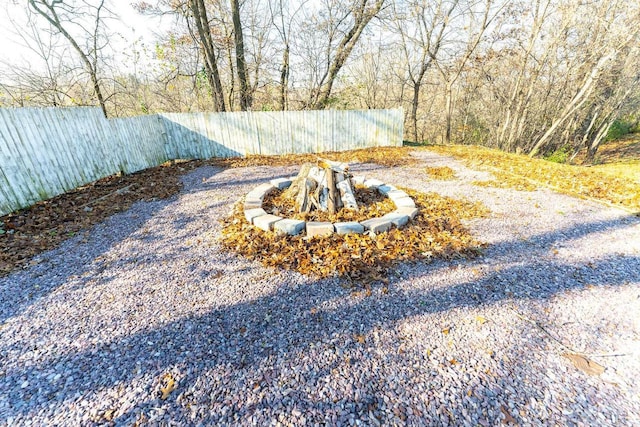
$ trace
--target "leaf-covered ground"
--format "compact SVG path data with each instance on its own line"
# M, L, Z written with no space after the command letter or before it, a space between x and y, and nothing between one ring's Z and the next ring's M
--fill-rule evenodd
M473 237L461 221L485 215L489 212L482 204L444 197L435 193L426 194L404 189L414 200L420 211L417 216L404 227L375 235L333 235L326 237L308 238L302 235L298 236L281 235L257 229L246 221L240 204L236 206L234 213L223 221L223 233L220 240L223 246L248 258L258 260L267 266L293 270L318 277L339 276L357 285L367 284L374 281L386 281L392 267L398 262L442 258L470 257L479 253L482 244Z
M316 210L306 213L301 213L296 211L294 200L287 196L286 192L282 191L273 192L265 197L263 207L267 213L294 219L309 221L332 222L363 221L370 218L382 216L395 210L395 206L390 199L382 195L375 189L366 188L362 186L356 186L354 190L354 195L358 204L359 210L347 209L341 209L335 214Z
M465 160L470 167L480 170L489 171L497 177L496 181L476 184L487 185L506 186L526 190L530 190L536 187L547 187L563 193L575 196L594 199L640 213L640 181L629 175L600 169L596 167L568 165L555 163L522 155L507 153L497 150L475 146L452 145L450 146L430 146L426 149L445 155L450 155Z
M166 198L178 193L182 187L180 180L181 175L202 165L212 165L220 167L241 167L265 165L272 166L280 166L300 164L306 162L315 162L318 157L315 153L302 155L272 156L250 156L242 158L184 161L167 163L161 166L124 176L110 176L53 198L36 204L28 208L0 217L0 275L4 275L29 262L33 256L55 247L68 238L102 221L113 214L126 210L136 201ZM416 161L409 156L409 149L400 147L381 147L383 148L362 149L336 153L321 153L322 157L338 161L354 161L375 163L387 166L398 166L410 164Z
M429 177L433 179L444 180L452 180L456 178L455 172L453 169L447 166L433 166L425 168L425 170Z

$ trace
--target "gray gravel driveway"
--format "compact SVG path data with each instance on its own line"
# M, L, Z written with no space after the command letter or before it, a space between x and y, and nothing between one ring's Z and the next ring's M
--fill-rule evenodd
M293 272L271 270L222 250L216 243L221 217L227 215L235 201L262 182L296 173L296 168L257 167L234 169L199 168L184 177L184 190L172 199L141 203L34 259L29 267L0 280L0 425L315 425L499 425L507 421L523 425L640 425L640 219L625 212L545 190L530 192L472 186L471 181L491 178L451 159L420 150L421 165L391 169L363 163L352 168L389 183L484 202L493 214L467 223L475 235L489 245L479 259L400 265L387 291L375 286L370 295L344 288L338 279L315 280ZM561 354L580 351L607 369L601 376L589 376ZM430 181L422 169L427 165L448 165L457 171L456 181Z

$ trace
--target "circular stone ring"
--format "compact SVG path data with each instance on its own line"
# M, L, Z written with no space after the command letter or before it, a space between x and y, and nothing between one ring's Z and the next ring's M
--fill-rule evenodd
M243 208L245 217L248 222L265 231L273 231L290 235L297 235L306 230L307 237L326 236L333 233L342 234L361 234L366 231L377 233L389 230L392 226L401 227L407 224L409 220L413 219L418 212L414 201L407 193L376 179L367 179L363 176L353 176L353 180L356 185L363 185L368 188L374 188L380 193L390 198L397 209L381 217L372 218L359 222L352 221L348 222L319 222L311 221L307 222L300 220L284 218L276 215L269 214L262 208L264 197L273 191L286 189L291 185L292 179L279 178L258 186L246 195Z

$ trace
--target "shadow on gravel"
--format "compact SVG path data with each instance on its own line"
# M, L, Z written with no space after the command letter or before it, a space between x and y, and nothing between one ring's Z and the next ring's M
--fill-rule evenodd
M7 384L0 397L0 423L10 417L25 420L53 406L70 406L80 397L95 401L97 394L139 381L147 384L135 405L113 420L116 424L131 425L141 413L162 405L176 419L188 419L189 407L227 405L241 418L257 410L295 403L302 414L311 409L322 411L335 407L336 403L311 396L302 389L317 385L305 383L304 378L285 385L279 384L279 367L284 362L303 364L304 355L320 342L330 342L346 352L362 355L347 362L356 366L366 366L367 356L376 357L375 346L364 352L360 336L367 340L375 332L393 329L396 323L409 317L467 307L480 307L507 300L544 299L568 290L591 286L620 286L639 279L640 257L612 255L583 265L574 265L552 260L546 255L554 244L584 237L592 233L632 226L640 222L637 218L630 217L611 221L589 222L534 237L525 244L517 239L487 247L484 256L471 261L435 262L426 270L406 265L402 269L417 281L449 267L481 265L489 258L498 260L506 254L528 260L540 255L534 263L517 265L473 280L419 292L403 293L391 286L388 294L380 293L373 297L351 298L337 279L311 281L299 287L284 283L277 291L257 299L212 310L202 315L179 318L157 328L103 342L86 350L55 355L44 362L10 370L0 364L0 384ZM108 288L120 269L139 269L142 277L162 264L180 262L188 251L186 239L198 237L197 230L184 230L198 218L184 217L166 223L170 228L160 235L144 232L145 224L174 201L158 201L141 216L133 209L113 217L94 231L97 239L101 233L115 234L115 243L132 237L139 246L162 242L163 251L139 257L134 254L114 268L100 258L112 248L90 245L94 250L73 261L86 264L71 275L57 277L33 292L25 289L36 276L45 274L46 263L18 273L22 279L1 292L9 299L3 300L0 317L3 321L25 311L62 285L75 282L74 286L96 290ZM383 403L376 399L375 389L382 390L393 382L363 368L362 374L375 390L360 400L350 395L341 402L354 413L365 414ZM235 283L240 272L229 266L213 276L206 263L194 259L188 278L194 286L220 286L221 281ZM237 194L239 186L264 182L266 178L236 181L231 177L210 182L204 181L189 193L217 189L226 194ZM176 391L165 401L159 400L156 380L175 367L182 372ZM286 397L249 403L248 397L257 384L266 389L289 387L294 390ZM207 423L230 421L229 414L205 411L197 418ZM311 378L328 377L334 365L311 364ZM81 243L78 237L45 257L64 260L64 251ZM54 386L48 376L57 373L83 381L61 382ZM0 356L16 351L33 351L29 348L16 348L0 342ZM235 201L207 203L196 215L204 215L210 209ZM322 309L323 304L334 300L340 302L335 310ZM402 354L387 354L389 362L402 363ZM199 392L188 396L180 393L195 384ZM216 376L230 380L223 385L209 383ZM109 402L100 402L102 413L108 409ZM126 218L127 227L117 227L121 218ZM281 280L278 271L266 280ZM185 288L185 298L198 297ZM224 260L226 255L212 251L212 255ZM175 291L182 290L176 283L171 283Z
M0 323L27 310L33 305L37 305L41 299L54 292L59 287L72 281L77 281L78 286L89 286L92 278L98 275L107 268L100 259L102 255L110 251L117 242L109 245L99 246L99 250L81 253L82 259L68 259L65 254L79 246L83 245L83 240L90 239L101 239L100 234L107 233L118 241L124 240L144 227L145 223L166 206L164 202L151 202L155 204L153 209L145 209L143 214L134 217L131 210L115 215L102 224L88 231L66 241L59 247L48 252L42 253L34 258L29 269L15 272L8 276L0 278L0 295L2 295L2 303L0 307ZM51 262L58 264L67 262L69 266L69 275L49 277L48 271ZM123 228L118 226L119 221L126 221L127 224L136 226ZM91 245L92 250L98 245ZM32 285L37 280L38 286Z
M401 293L392 287L387 295L354 300L335 280L322 280L302 286L283 286L276 292L258 299L214 310L204 315L177 319L159 328L105 342L89 350L53 357L45 363L18 370L4 370L2 382L14 385L2 392L9 409L0 418L29 416L47 408L51 403L72 405L72 399L127 385L143 377L148 385L142 394L147 398L115 419L116 424L132 424L142 411L148 413L153 407L162 406L176 419L189 419L189 407L231 405L235 414L242 418L258 410L297 402L296 408L303 413L311 409L322 411L334 407L337 403L312 397L303 390L305 380L298 380L289 396L278 401L266 400L249 403L245 400L257 384L264 388L280 387L278 367L281 361L297 362L319 342L333 342L346 352L358 350L364 355L375 355L375 346L369 343L366 353L356 336L368 337L377 330L390 328L396 322L416 315L440 312L463 307L480 307L508 300L548 298L558 293L587 286L616 286L639 280L640 256L612 256L593 260L587 265L575 266L542 257L532 265L519 265L467 282L421 292ZM627 219L584 224L535 237L529 245L519 241L510 241L487 248L486 256L475 260L450 263L439 261L432 264L422 277L449 266L483 264L488 257L499 257L508 252L511 259L521 253L523 259L530 259L531 252L545 253L555 243L584 237L594 232L626 227L640 222L631 216ZM347 397L342 402L354 413L365 414L378 404L375 391L388 386L389 380L364 370L372 389L366 398ZM52 281L49 289L41 289L28 301L3 301L3 320L25 309L71 278L62 276ZM176 391L164 402L158 398L156 383L150 383L149 378L159 378L176 366L183 372ZM83 385L77 388L61 383L57 391L47 395L39 394L38 390L52 390L45 373L62 372L65 377L83 378ZM98 253L90 253L91 262L76 274L95 275L101 267ZM214 423L232 415L206 411L197 414L199 420ZM327 376L334 366L311 365L313 379ZM139 220L136 230L116 230L122 239L142 228L155 209ZM207 382L218 375L230 379L223 389ZM322 310L322 304L335 299L342 302L336 310ZM175 398L194 384L198 384L198 393ZM83 278L77 286L109 286L108 281L94 284ZM31 392L25 401L19 386L26 381ZM367 363L365 356L348 362L355 365ZM237 280L233 271L225 271L227 281ZM421 277L408 265L406 270L417 279ZM157 264L161 258L151 258L143 262ZM390 360L402 358L401 354L389 354ZM0 356L10 350L0 344ZM270 374L260 369L263 365L270 365ZM277 280L279 274L275 271L271 280ZM215 282L204 274L202 280ZM229 395L237 398L230 404ZM168 239L167 246L176 244ZM305 384L312 389L316 384Z
M91 280L107 268L100 259L102 255L109 252L114 245L133 236L151 242L160 238L143 232L145 224L175 200L175 195L169 199L145 203L146 207L140 212L133 207L126 211L115 214L101 224L80 232L76 236L65 241L59 247L37 255L25 269L16 271L7 276L0 276L0 323L25 311L44 297L55 291L58 287L75 279L79 287L89 285ZM105 234L110 236L107 240L113 244L105 245L88 245L92 251L80 253L81 259L69 259L66 254L72 252L77 246L86 247L87 240L98 239ZM49 262L69 264L69 273L49 278ZM209 167L209 179L226 170L217 167ZM175 223L176 228L184 227L190 220L186 218L182 218ZM207 210L223 204L221 203L204 206L201 213L205 214ZM264 181L264 179L256 179L256 185ZM103 278L102 282L108 283L109 278ZM35 286L31 283L37 280L39 284Z

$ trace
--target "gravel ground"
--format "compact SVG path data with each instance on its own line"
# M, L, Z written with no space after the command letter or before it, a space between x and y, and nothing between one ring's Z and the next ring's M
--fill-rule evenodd
M471 181L491 178L488 174L470 170L452 159L420 150L421 166L388 169L373 165L355 165L353 169L386 182L483 202L493 211L490 217L468 222L475 235L489 244L482 257L469 261L418 263L399 266L388 290L374 286L371 295L346 289L335 279L317 281L293 272L275 271L223 251L214 241L221 228L217 220L227 214L235 201L261 182L295 173L296 168L198 169L184 177L185 189L173 199L141 203L34 259L29 267L0 280L0 425L215 425L291 425L314 424L347 425L495 425L512 422L522 425L638 425L640 421L640 219L625 212L543 190L528 192L472 186ZM561 355L568 351L583 352L607 369L601 376L589 376ZM421 169L427 165L448 165L458 173L455 181L431 181ZM163 401L161 389L170 376L176 387Z

